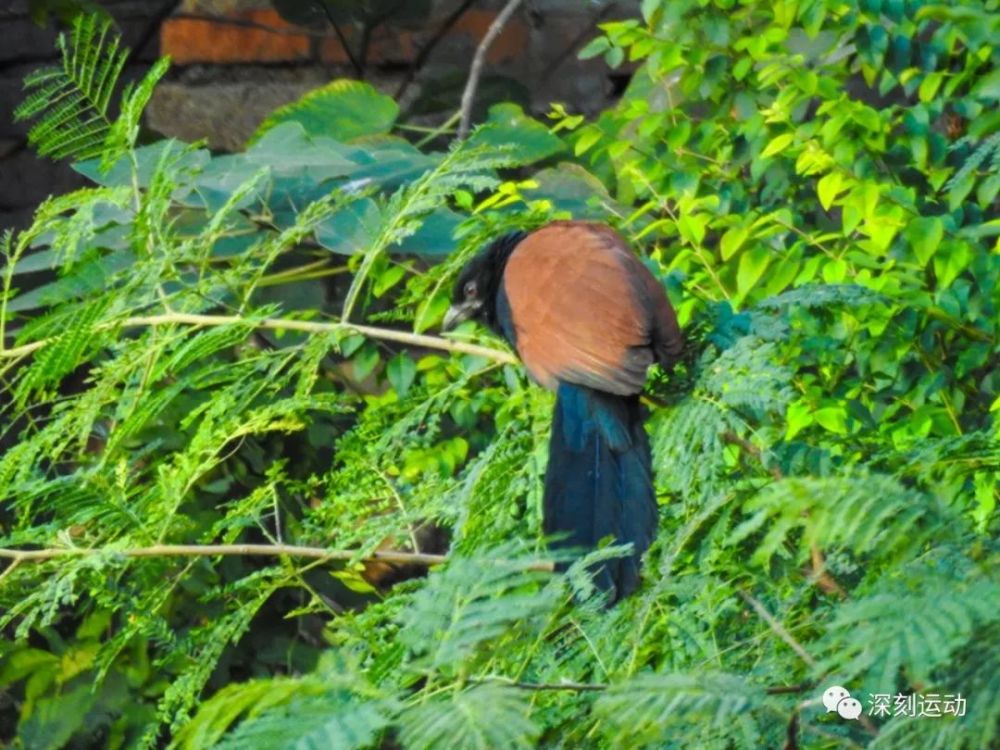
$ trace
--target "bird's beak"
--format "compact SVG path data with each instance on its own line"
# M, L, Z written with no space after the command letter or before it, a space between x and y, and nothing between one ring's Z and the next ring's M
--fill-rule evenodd
M442 323L442 331L450 330L462 322L477 315L481 308L482 304L479 300L472 300L453 305L449 308Z

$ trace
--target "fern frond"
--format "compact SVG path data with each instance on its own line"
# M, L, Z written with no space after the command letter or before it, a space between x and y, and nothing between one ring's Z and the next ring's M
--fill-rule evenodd
M804 556L814 545L821 548L846 547L857 553L874 553L881 557L890 558L906 549L916 548L932 534L939 533L945 519L955 523L932 497L905 488L890 476L862 473L848 476L786 478L768 485L745 504L744 511L751 516L732 533L730 543L738 543L767 526L764 537L756 542L752 560L765 565L786 543L792 541ZM793 541L791 537L796 530L802 533Z
M471 661L477 650L499 641L502 636L516 630L521 632L538 628L562 600L557 588L539 586L547 575L530 569L535 559L510 547L482 551L478 556L452 559L445 569L433 572L424 587L414 595L410 604L400 615L400 640L419 663L437 670L454 669Z
M868 747L872 750L910 750L915 747L924 750L977 750L996 747L1000 737L1000 660L996 659L1000 651L1000 625L994 622L971 633L966 645L955 654L953 660L946 668L939 670L935 681L920 691L922 695L931 694L959 696L965 701L966 709L963 716L945 716L929 718L924 716L894 718L882 728L878 736Z
M507 750L530 750L541 729L529 718L529 704L518 690L508 687L486 684L462 690L457 690L417 703L403 712L400 717L400 738L407 750L436 750L443 747L452 750L484 750L489 747Z
M24 88L35 91L15 110L15 120L42 117L29 131L29 142L36 146L41 155L59 159L71 157L84 159L104 153L104 145L113 125L109 110L111 97L128 57L127 50L121 48L119 37L111 31L111 20L92 14L80 14L74 20L71 35L61 34L57 42L62 58L62 67L27 76Z
M990 581L978 580L968 583L957 578L927 575L922 565L916 577L920 587L916 591L895 582L864 598L847 602L838 608L824 639L825 667L852 678L865 673L870 685L883 690L894 687L902 670L909 685L929 684L935 669L948 661L952 653L967 644L972 633L985 623L1000 621L995 605L1000 599L1000 586Z
M228 734L215 746L216 750L269 750L280 747L290 750L325 750L332 748L351 750L374 747L380 733L389 724L384 705L359 700L346 690L330 690L299 684L295 693L279 705L262 710L239 724L235 731ZM205 746L191 745L192 748Z
M693 735L700 736L699 747L731 747L734 741L741 747L760 747L759 731L752 716L753 711L761 705L765 693L739 676L722 673L705 672L698 674L652 674L640 675L612 687L596 701L595 714L606 723L604 734L611 748L657 747L675 729L683 727L687 743L691 743Z

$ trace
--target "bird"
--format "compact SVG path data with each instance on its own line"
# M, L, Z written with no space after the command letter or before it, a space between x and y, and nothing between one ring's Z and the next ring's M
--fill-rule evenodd
M543 530L558 546L590 550L608 536L617 544L632 543L631 554L602 562L591 568L594 582L612 604L635 591L640 582L641 557L654 539L659 516L653 479L651 450L645 428L645 410L639 399L650 366L656 361L669 372L682 356L684 343L674 310L663 287L616 230L602 223L575 220L552 222L531 232L512 231L488 243L460 270L442 326L445 331L468 319L478 320L511 343L532 380L556 394L543 492Z

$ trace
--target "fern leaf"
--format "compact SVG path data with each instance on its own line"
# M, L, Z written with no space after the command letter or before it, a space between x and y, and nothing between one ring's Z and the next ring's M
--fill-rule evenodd
M934 669L948 661L952 653L967 644L972 633L984 623L1000 620L995 606L1000 599L1000 587L988 581L979 580L970 585L953 578L924 575L919 577L920 591L909 591L896 585L867 597L848 602L839 607L823 642L826 668L853 677L867 672L870 684L876 689L886 689L896 685L898 673L903 669L910 684L929 684Z
M515 550L502 548L486 552L482 557L454 559L444 570L434 572L400 617L400 640L421 662L438 669L457 666L470 659L479 648L496 641L507 632L516 628L539 627L559 602L558 593L551 588L538 590L544 574L530 570L533 559L525 556L518 557Z
M894 479L884 475L860 474L852 476L787 478L767 486L745 504L744 510L752 515L732 533L730 543L740 542L768 524L768 529L762 540L758 541L752 560L765 565L789 539L794 530L802 531L797 547L803 555L814 545L824 548L844 546L858 553L874 553L887 558L918 545L931 534L939 532L945 517L943 509L930 497L904 488Z
M24 82L25 88L33 93L15 110L15 120L41 118L29 131L29 142L36 146L41 155L59 159L70 157L85 158L101 154L112 125L109 109L112 94L127 59L127 51L121 48L119 38L111 31L111 20L92 14L80 14L74 20L71 36L59 35L58 44L62 58L61 68L47 70L27 76Z
M693 728L701 737L700 747L730 747L732 739L739 738L741 747L759 747L759 734L750 713L762 703L764 694L762 690L749 684L741 677L729 674L706 672L694 675L679 673L641 675L612 687L596 701L595 714L607 724L604 733L611 748L659 747L672 728ZM689 731L684 734L689 738L693 735Z
M540 732L539 728L529 717L529 704L517 690L509 687L486 684L440 696L418 703L404 711L400 717L400 738L406 750L436 750L443 747L452 750L486 750L494 748L508 750L528 750L535 746L534 741Z

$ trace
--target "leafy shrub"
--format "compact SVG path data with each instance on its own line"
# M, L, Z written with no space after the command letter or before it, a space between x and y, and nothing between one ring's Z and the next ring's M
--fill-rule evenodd
M499 105L467 142L434 152L395 135L395 103L364 84L338 81L273 114L243 153L220 156L175 140L137 146L139 115L165 65L119 96L121 116L111 120L117 53L108 27L82 16L62 43L64 67L31 77L22 116L37 118L32 138L42 152L69 159L95 186L48 200L26 232L4 235L0 368L5 385L0 531L10 564L0 573L2 732L23 747L650 747L989 747L1000 735L996 498L1000 467L997 379L998 294L997 3L830 2L645 0L642 19L610 22L583 53L637 66L623 100L591 123L556 106L549 129L511 105ZM488 236L570 215L608 219L642 248L671 293L692 345L684 367L656 383L650 427L663 514L641 592L607 612L591 595L584 562L555 577L539 535L539 492L551 404L497 340L422 336L441 319L454 271ZM962 693L968 701L964 718L874 717L851 723L825 713L817 698L830 683L872 693ZM451 555L425 577L376 591L378 550L426 551L433 528L449 531Z

